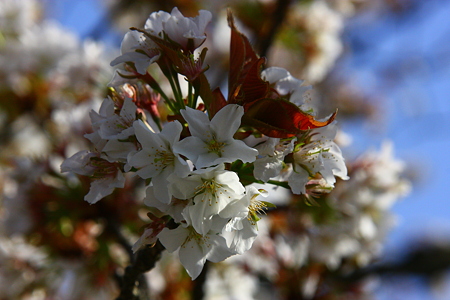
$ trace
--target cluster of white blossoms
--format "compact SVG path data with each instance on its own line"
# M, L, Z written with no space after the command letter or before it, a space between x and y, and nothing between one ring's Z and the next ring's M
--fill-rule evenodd
M94 144L94 151L83 150L65 160L61 167L62 172L71 172L92 177L91 189L84 199L92 204L113 193L114 189L125 187L126 173L135 174L144 180L147 186L144 202L150 207L151 222L133 248L134 251L159 240L169 252L178 251L179 259L193 280L201 273L206 260L218 262L236 254L241 254L250 249L258 233L258 214L274 206L262 200L267 191L254 187L253 183L278 185L291 190L294 194L326 193L333 189L337 177L347 179L347 171L341 151L333 141L336 134L334 114L323 120L315 120L315 113L306 94L310 88L281 68L269 68L260 73L261 59L253 52L247 39L234 26L231 14L228 19L231 28L230 89L227 101L218 89L211 91L202 64L206 51L199 49L206 38L205 30L212 17L208 11L200 11L196 18L186 18L175 7L170 14L162 11L150 14L144 29L133 28L125 36L121 48L122 54L111 63L119 68L110 84L111 95L105 99L99 111L90 113L93 131L85 136ZM171 94L162 90L161 85L149 72L149 66L157 64L171 86ZM166 120L160 113L159 99L163 99L169 116ZM180 75L185 77L187 89L181 89L179 79Z
M309 82L314 84L322 81L332 68L343 50L343 45L341 40L341 36L346 19L350 17L355 4L350 1L320 0L304 2L298 3L292 7L286 20L285 33L286 37L281 39L271 50L271 55L276 64L285 67L292 65L292 72L300 76ZM295 43L291 42L294 39Z
M88 112L94 108L98 108L104 96L104 86L111 76L110 59L101 43L79 40L76 35L53 20L47 19L43 0L0 0L0 93L0 126L1 130L0 171L1 200L0 227L0 299L43 299L47 298L69 299L111 299L115 286L112 280L106 279L104 286L113 287L99 289L98 283L91 279L96 277L87 258L93 255L72 255L77 251L67 251L68 240L79 234L80 223L66 212L77 210L72 206L62 214L54 210L59 204L68 205L70 196L61 201L67 181L74 189L80 188L74 176L65 177L62 182L59 167L66 152L71 154L90 145L80 132L85 133L90 127ZM61 234L55 229L65 222L69 225L69 236ZM79 245L92 246L85 235ZM57 204L49 216L47 208L49 203ZM56 193L48 192L58 189Z
M84 131L84 122L80 122L76 112L81 114L82 106L99 107L93 103L103 98L104 92L100 87L107 83L111 72L107 53L101 44L91 41L81 41L72 33L63 28L55 21L42 18L42 2L37 0L0 0L0 65L0 95L5 98L0 105L0 127L10 131L9 137L3 140L2 154L14 157L25 155L44 156L50 153L55 140L73 140L69 143L86 145L85 141L80 141L77 130Z

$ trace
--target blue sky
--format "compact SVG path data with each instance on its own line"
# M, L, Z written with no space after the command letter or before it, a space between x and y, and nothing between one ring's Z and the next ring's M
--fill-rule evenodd
M362 142L357 144L366 146L377 144L384 139L391 139L395 144L396 155L408 163L409 168L416 172L418 177L411 195L396 205L393 210L400 216L401 222L396 230L392 232L393 243L430 228L434 231L444 230L450 234L450 205L448 204L446 187L450 168L450 159L448 155L450 146L450 43L450 1L424 1L415 12L406 16L394 18L388 17L371 23L363 19L357 19L350 25L358 28L349 34L349 40L363 45L364 50L358 52L356 56L346 61L341 72L346 75L369 94L384 94L383 111L386 123L377 130L369 125L356 130L348 128L356 133L355 140L360 137Z
M394 206L393 211L398 217L399 222L388 237L385 249L386 256L400 255L418 239L425 238L450 240L450 208L447 189L450 167L449 149L450 145L450 2L432 0L419 2L420 6L411 14L393 17L388 15L383 18L357 18L349 25L352 29L346 36L349 42L358 45L358 53L342 63L341 75L346 77L369 94L384 95L383 110L385 124L359 126L352 124L344 124L344 128L354 135L356 147L360 144L361 151L368 146L377 146L383 138L394 141L396 155L407 163L409 169L416 173L417 179L414 184L412 193ZM423 282L412 279L403 283L404 290L398 291L398 285L386 282L378 294L378 299L450 299L450 276L439 298L424 287Z

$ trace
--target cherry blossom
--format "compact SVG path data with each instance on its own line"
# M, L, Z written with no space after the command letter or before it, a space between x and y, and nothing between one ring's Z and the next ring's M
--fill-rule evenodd
M230 248L235 250L239 255L250 249L258 234L257 222L260 218L256 214L263 212L266 206L262 201L255 199L263 193L252 186L246 186L246 193L242 198L231 203L222 211L221 216L225 218L231 218L227 224L225 230L231 233L229 240L229 244Z
M198 17L192 18L184 17L178 9L177 7L174 7L170 14L163 11L156 12L151 14L145 24L145 30L149 32L151 35L163 37L162 32L163 32L167 35L169 39L179 44L184 49L188 49L192 51L200 46L206 38L205 29L212 18L212 14L208 11L200 9Z
M275 177L279 175L284 166L284 160L285 156L293 151L294 147L295 138L288 140L283 141L278 138L268 138L264 143L260 144L255 147L258 150L259 154L257 158L254 163L254 175L256 179L266 182L270 179Z
M125 183L125 178L117 163L112 163L100 157L99 153L90 152L85 150L82 150L65 160L61 166L61 172L73 172L81 175L90 176L94 179L91 183L90 190L84 199L91 204L93 204L112 193L115 188L123 188Z
M164 228L158 236L159 239L166 249L170 252L178 251L180 261L193 280L200 274L206 261L217 262L221 261L236 253L235 253L228 248L225 238L219 234L225 223L227 221L217 216L213 219L215 227L211 227L207 233L203 234L197 233L193 226L186 226L180 225L175 229L169 230L168 228Z
M133 63L138 73L142 74L142 75L146 74L149 65L155 62L159 59L160 55L160 51L156 43L142 33L137 31L131 31L126 33L121 45L121 55L110 62L112 67L120 63L129 62Z
M174 147L178 152L191 160L198 169L217 165L221 163L232 162L236 160L241 160L244 162L253 162L258 154L257 150L248 146L242 141L233 138L240 125L240 121L244 111L242 107L238 105L227 105L218 112L210 121L205 113L188 107L180 112L188 123L191 136L184 139Z
M328 127L313 129L310 142L298 148L293 154L294 160L293 171L288 180L289 185L295 194L301 194L305 193L305 186L311 177L318 173L322 176L330 187L333 187L336 181L335 176L339 177L344 180L348 179L346 166L343 159L341 150L333 140L336 134L336 127L331 123Z
M305 82L294 77L286 70L282 68L276 67L271 67L262 71L261 77L266 80L273 85L275 89L280 95L284 95L289 97L289 101L294 103L301 107L304 101L305 94L307 91L312 89L312 87L308 85L305 85Z
M142 150L130 157L128 162L132 166L138 169L137 174L141 177L145 179L151 178L156 198L163 203L169 203L171 198L168 189L168 184L167 177L175 172L177 176L184 177L188 175L190 171L188 164L180 157L178 153L173 151L174 145L178 142L182 128L181 124L177 121L166 124L160 133L154 133L141 120L135 122L133 126L136 133L136 137L142 146Z
M218 262L236 254L242 255L262 243L273 253L281 256L287 253L290 257L278 261L292 265L294 253L303 253L296 263L302 264L312 246L321 245L316 242L301 242L297 250L282 238L272 242L267 227L271 217L259 217L274 205L258 198L270 193L277 203L289 204L292 194L305 194L298 199L309 199L333 190L337 178L348 179L347 170L341 150L335 141L336 133L335 113L323 121L316 119L317 113L307 92L312 88L283 69L275 67L262 70L264 59L259 57L246 37L238 31L230 14L228 18L231 34L229 91L227 99L219 89L211 90L203 65L206 61L207 49L193 53L206 39L206 28L212 17L211 12L201 11L196 18L186 18L175 7L170 13L161 11L150 14L144 29L133 28L124 37L121 47L121 55L112 61L111 65L121 64L109 84L109 95L103 102L98 112L92 110L90 114L93 132L84 136L93 144L94 151L82 150L61 164L61 171L77 173L91 178L91 189L85 199L92 204L126 184L124 173L136 174L130 180L143 180L145 188L144 204L148 207L150 220L132 248L135 252L158 241L170 252L178 252L179 260L193 280L197 278L206 261ZM336 245L310 256L333 268L341 257L354 254L357 249L349 246L340 254ZM152 63L168 81L162 82L157 75L146 73ZM353 221L358 220L368 229L371 223L355 217ZM313 239L314 232L307 233L302 234L308 241ZM186 90L180 83L179 78L187 80ZM263 230L263 242L255 242ZM368 238L375 235L366 230L364 236ZM355 237L349 235L349 240L359 242ZM331 256L328 261L324 261L324 254ZM276 187L284 187L282 194Z
M192 225L198 233L205 234L209 231L212 225L212 219L214 215L220 215L226 206L234 200L241 199L244 194L245 189L240 182L237 174L231 171L224 170L223 164L207 172L194 172L186 178L179 178L175 176L169 177L170 185L169 190L174 197L181 199L191 199L190 203L183 211L183 217L192 219Z

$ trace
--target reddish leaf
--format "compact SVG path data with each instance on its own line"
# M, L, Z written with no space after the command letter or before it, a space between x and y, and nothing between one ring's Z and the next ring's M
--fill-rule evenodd
M288 101L281 99L260 99L249 106L242 119L242 123L254 127L267 136L281 138L285 138L293 136L305 130L326 126L334 120L336 113L333 114L327 121L323 122L315 120L314 117L303 112L294 104Z
M202 99L205 105L206 109L207 111L208 109L209 112L211 103L214 101L214 96L211 90L211 88L209 82L204 73L199 74L195 80L194 79L193 85L195 89Z
M235 27L233 17L230 11L228 13L228 23L231 29L230 54L229 89L228 102L242 105L246 103L252 102L260 98L264 98L269 89L269 83L263 80L260 76L262 64L265 62L265 58L259 58L253 48L247 37L238 31Z
M238 104L244 105L255 101L256 100L268 97L268 93L270 89L269 84L267 81L262 80L260 76L261 72L261 67L264 62L265 64L265 58L260 58L250 66L249 70L243 75L243 81L238 94L237 93L236 99L239 101Z
M332 114L328 120L324 121L319 121L315 120L313 116L308 114L306 114L301 111L300 110L301 114L296 114L294 121L295 122L297 123L297 127L301 130L306 130L310 129L323 127L329 124L334 121L335 117L336 117L337 111L336 111Z
M212 99L211 104L208 111L209 115L209 118L212 119L217 112L221 109L228 104L224 96L218 87L216 89L212 91L213 98Z

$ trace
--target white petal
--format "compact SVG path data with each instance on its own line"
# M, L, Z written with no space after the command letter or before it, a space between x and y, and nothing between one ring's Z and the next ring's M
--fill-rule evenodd
M232 162L238 159L242 160L244 162L253 162L255 161L259 151L246 145L243 141L237 140L233 140L233 142L227 145L223 148L223 156L229 158L230 160L226 162Z
M189 123L189 130L192 136L196 136L203 140L206 140L208 134L210 134L209 126L210 122L208 117L205 113L195 109L191 108L187 106L185 110L179 110L185 120Z
M151 178L159 174L160 170L156 170L155 166L149 163L150 161L151 163L151 158L148 152L146 151L139 151L128 159L128 163L132 166L139 169L137 173L141 178L146 179Z
M250 203L250 202L247 196L245 196L239 200L235 200L229 203L219 214L220 217L225 218L245 218L248 214L249 210L248 207Z
M97 202L105 197L109 195L113 192L115 188L123 188L125 183L125 179L120 171L119 171L115 178L105 178L94 180L91 184L89 193L83 199L91 204L93 204Z
M153 12L149 17L147 20L144 28L148 30L152 35L158 36L158 35L163 29L162 24L168 20L171 16L172 15L164 11L159 11L157 12Z
M180 178L174 175L168 177L169 185L169 192L175 197L179 199L187 199L193 197L196 191L197 187L202 185L202 182L200 176L194 175L184 178Z
M309 176L307 172L304 169L297 167L295 171L294 170L288 180L288 183L291 188L292 192L295 194L304 194L306 190L305 191L305 186L306 184L309 180Z
M200 153L196 161L193 161L195 166L199 169L207 167L211 167L222 163L234 161L232 160L231 160L226 157L220 157L216 154L217 153L211 152Z
M143 148L150 150L153 146L155 148L159 147L164 144L163 140L155 133L150 130L150 128L145 125L141 120L138 120L133 123L134 131L135 129L135 134L138 140L141 144Z
M238 176L235 172L229 171L223 170L225 171L216 171L215 175L216 181L223 185L225 185L228 187L225 189L229 190L231 189L236 195L239 199L244 195L245 189L241 183L240 184L240 180Z
M184 37L185 33L189 31L189 28L193 27L192 26L192 21L187 18L183 17L180 18L176 17L171 17L164 23L163 24L163 31L168 35L170 39L176 42L182 46L184 48L187 44L188 39Z
M102 150L107 156L107 160L111 162L117 162L115 161L126 162L127 158L133 155L137 152L135 144L130 142L121 142L117 140L108 140L107 142Z
M261 72L261 77L265 80L269 81L270 83L274 83L286 77L291 74L286 70L286 69L278 67L269 67Z
M169 182L167 180L166 172L164 172L152 178L152 183L154 187L154 193L157 199L163 203L169 204L171 200L171 195L169 192L168 186Z
M243 219L242 223L244 227L240 230L235 232L235 234L230 246L230 248L234 249L238 254L242 254L250 249L257 236L258 232L257 230L257 226L250 223L247 219Z
M224 107L220 110L216 114L211 121L211 130L215 133L217 141L222 142L228 141L228 140L233 138L233 136L239 128L244 111L243 107L239 105L235 104L229 104Z
M195 18L195 22L196 22L198 27L199 33L204 33L207 25L211 22L212 16L211 12L206 10L201 10L200 9L199 14L200 15Z
M210 207L207 202L197 201L195 205L189 205L183 210L182 214L188 224L192 226L198 234L206 235L211 228L212 224L212 220L211 216Z
M124 101L122 108L120 112L120 116L125 119L129 121L132 121L136 120L136 113L137 107L136 105L131 98L126 98ZM129 123L132 124L131 122Z
M207 259L212 262L219 262L224 260L232 255L236 254L236 252L232 252L227 246L225 238L221 236L217 235L209 235L209 241L210 245L209 248L210 250L207 255Z
M174 144L173 148L174 152L178 153L185 156L195 164L196 164L199 156L200 155L207 153L207 148L205 143L199 138L194 136L190 136L190 137L185 138L179 142Z
M160 241L167 250L167 251L171 253L178 249L185 241L189 235L189 229L187 229L181 226L180 226L172 230L167 229L169 228L165 228L159 233L158 237Z
M170 122L165 125L162 130L160 134L165 140L171 144L175 144L174 143L179 141L180 137L180 135L183 129L181 123L178 121L173 121L175 122Z
M276 157L270 157L269 156L259 159L257 159L254 163L254 175L256 179L261 180L264 182L266 182L272 178L278 176L283 166L283 161L280 160Z
M206 257L203 250L202 246L196 243L195 239L191 239L181 247L179 251L179 255L180 261L185 268L187 272L193 280L198 277L201 272L206 261Z
M72 156L66 159L61 165L61 172L73 172L77 174L88 176L93 175L95 168L90 165L91 158L99 155L95 154L86 150L83 150L76 153Z

